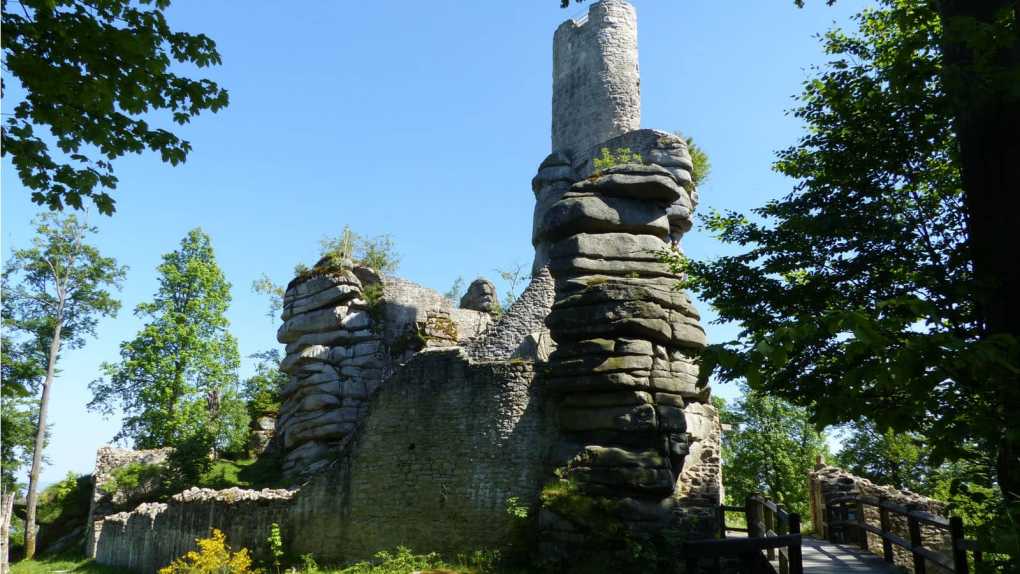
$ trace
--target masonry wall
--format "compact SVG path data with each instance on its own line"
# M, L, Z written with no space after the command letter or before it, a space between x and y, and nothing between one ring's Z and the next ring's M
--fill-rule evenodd
M93 490L89 513L86 524L86 541L85 552L87 556L94 557L98 538L105 517L131 509L160 489L161 485L159 478L143 482L132 489L126 490L121 487L112 493L105 492L104 488L113 478L114 470L135 463L150 465L156 465L164 463L173 450L169 448L144 450L133 450L113 447L106 445L97 450L95 469L93 473Z
M592 5L586 18L580 21L568 20L557 29L554 36L553 75L552 150L568 153L582 152L603 141L640 127L640 85L638 60L636 12L630 4L622 0L603 0Z
M470 548L493 547L505 541L511 523L505 509L507 499L516 496L525 504L535 501L544 472L542 464L548 426L539 404L533 365L524 361L470 364L460 349L426 351L413 358L385 387L372 403L371 410L349 450L333 469L301 488L290 517L294 553L312 552L324 562L367 556L378 550L403 545L423 551L455 552Z
M890 486L880 486L837 467L820 465L810 475L811 506L816 537L833 538L833 530L828 525L825 510L827 503L837 497L852 495L883 498L912 510L941 515L945 515L945 504L912 492L898 490ZM923 543L926 548L942 553L944 558L951 559L951 541L947 530L922 523L921 530ZM909 541L910 536L906 517L889 513L891 530L899 537ZM913 558L910 551L893 544L894 564L913 571ZM881 527L880 509L865 505L865 519L868 524L875 527ZM838 542L859 543L856 530L852 527L841 531L837 530L835 537ZM867 536L867 546L871 552L881 556L883 551L882 540L879 536L869 532ZM928 572L949 572L930 561L926 561Z
M285 490L272 490L252 491L235 488L218 491L192 488L171 498L168 503L144 503L132 511L107 516L97 534L95 560L101 564L125 568L146 574L152 573L189 551L197 548L195 539L208 537L213 527L227 534L227 542L233 549L248 548L257 555L266 549L266 539L273 523L284 524L293 492Z

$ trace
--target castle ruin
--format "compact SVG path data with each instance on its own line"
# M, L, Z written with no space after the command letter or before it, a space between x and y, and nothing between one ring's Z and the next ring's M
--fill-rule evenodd
M379 550L403 545L422 551L454 552L503 545L514 526L505 505L512 498L531 509L544 556L568 556L585 544L586 528L574 516L541 504L540 495L549 484L567 480L587 495L611 502L612 518L638 539L658 538L670 544L713 536L721 497L720 426L707 387L698 383L697 355L706 343L697 313L658 254L679 244L698 200L685 140L669 133L641 128L636 11L626 0L603 0L591 5L586 19L561 24L554 36L552 150L534 176L533 280L513 306L497 317L484 305L458 306L429 289L361 267L319 265L288 284L278 338L288 353L281 366L289 377L270 450L282 458L282 471L302 484L292 491L185 491L167 502L94 518L92 550L98 562L151 572L188 550L213 527L222 529L233 546L261 547L273 522L281 525L290 551L328 562L367 557ZM593 163L601 148L628 148L645 161L596 170Z

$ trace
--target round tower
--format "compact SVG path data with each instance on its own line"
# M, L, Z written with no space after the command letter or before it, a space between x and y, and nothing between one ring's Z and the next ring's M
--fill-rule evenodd
M640 85L637 40L637 18L635 8L625 0L602 0L590 6L587 16L579 20L569 20L560 25L554 36L552 137L552 151L574 156L585 153L601 142L640 128Z

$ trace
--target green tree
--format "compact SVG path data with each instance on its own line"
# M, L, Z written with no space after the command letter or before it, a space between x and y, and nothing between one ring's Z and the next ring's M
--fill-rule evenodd
M35 398L39 384L46 373L40 362L32 355L30 345L24 343L16 344L6 333L9 323L5 313L3 327L5 333L0 342L0 426L0 491L7 493L18 489L17 475L25 465L31 464L34 431L37 425L38 402Z
M85 242L88 235L96 233L96 228L78 220L74 215L63 217L48 213L35 218L36 233L30 248L14 250L3 270L3 280L5 328L26 337L25 357L16 361L30 361L24 368L28 377L37 376L40 368L44 369L41 394L39 399L32 459L27 496L26 525L26 558L32 558L35 553L38 488L47 431L47 413L61 351L83 347L88 338L94 336L98 319L103 316L115 316L121 304L111 296L109 289L120 286L126 271L111 258L103 257L95 247Z
M953 103L942 88L939 14L919 0L889 0L882 9L859 14L856 34L834 29L823 37L831 62L806 84L801 106L795 112L810 128L798 145L781 152L775 169L799 181L792 193L753 211L753 220L737 213L713 214L707 224L723 241L744 246L746 252L705 262L676 260L677 270L688 271L689 285L717 307L721 321L736 321L742 328L739 339L710 347L703 376L715 368L724 379L747 378L751 385L815 408L816 421L823 426L870 417L880 428L920 432L932 446L934 459L966 457L969 443L1006 453L1018 422L1003 405L1019 363L1017 340L988 336L967 238L966 212L952 120ZM1008 465L999 467L1000 483L1008 491Z
M241 394L246 403L249 414L252 418L268 413L275 413L279 410L281 398L281 391L288 381L288 375L279 370L279 365L283 357L278 349L274 349L252 354L250 358L257 360L256 373L243 381Z
M158 269L161 283L152 301L138 305L134 313L147 321L134 339L121 343L119 364L102 364L104 376L90 385L94 395L90 408L109 413L119 406L127 415L117 438L130 438L139 449L182 445L187 440L189 445L205 445L216 453L239 451L245 443L248 420L238 389L239 354L236 340L229 332L229 323L225 315L231 299L230 287L216 261L209 236L199 229L193 229L182 241L179 249L165 255Z
M785 506L788 510L808 516L807 473L814 468L817 456L826 454L827 450L823 436L816 431L807 410L771 396L746 388L743 395L731 409L719 398L715 402L723 423L731 425L731 429L723 434L723 477L725 490L732 503L739 504L748 496L755 493L761 493Z
M126 154L150 150L174 166L186 160L192 145L166 129L150 125L152 112L165 110L175 124L184 124L205 110L217 111L228 104L228 93L209 79L193 79L175 73L181 63L204 67L222 62L214 42L204 35L172 31L164 16L170 0L145 0L139 4L126 0L91 2L80 0L19 0L15 9L2 0L2 42L4 73L9 72L24 90L24 97L14 104L2 127L2 154L9 155L22 183L32 191L32 201L58 211L66 205L82 210L85 197L93 201L101 213L109 215L115 211L115 201L105 190L115 190L117 181L111 161ZM51 144L61 153L51 155ZM5 85L5 98L10 96Z
M930 450L927 446L924 437L917 433L898 433L890 429L881 430L873 423L864 421L850 427L850 431L835 458L838 466L881 485L891 485L898 489L906 489L929 496L933 493L936 468L929 465Z

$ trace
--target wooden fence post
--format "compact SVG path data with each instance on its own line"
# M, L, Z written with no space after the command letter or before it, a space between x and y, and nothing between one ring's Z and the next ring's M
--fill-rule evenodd
M727 530L726 525L726 516L724 504L720 504L718 508L717 517L719 528L719 536L721 539L725 539Z
M763 534L760 529L761 511L762 507L758 503L753 495L746 498L745 505L745 512L749 538L761 537Z
M803 574L803 567L801 542L789 545L787 554L790 574ZM800 515L796 513L792 513L789 517L789 534L801 534L801 520Z
M914 516L908 516L908 525L910 536L911 551L913 559L914 569L915 574L925 574L926 570L926 565L924 557L917 553L916 549L923 546L923 541L921 535L921 530L919 521Z
M868 532L866 528L865 505L863 499L859 498L857 502L857 527L860 539L859 543L862 549L868 551Z
M954 568L954 574L968 574L969 567L967 557L967 552L964 543L964 531L962 518L955 516L950 518L950 529Z
M765 522L763 536L768 538L769 534L769 531L777 532L776 524L777 514L769 508L763 504L762 506L765 519L764 522ZM775 549L770 547L766 550L767 559L770 561L775 560L776 556L775 553Z
M880 523L882 534L883 557L886 562L893 563L894 559L893 550L891 541L886 539L884 535L891 533L891 524L889 516L888 509L882 506L886 501L886 497L879 498Z

